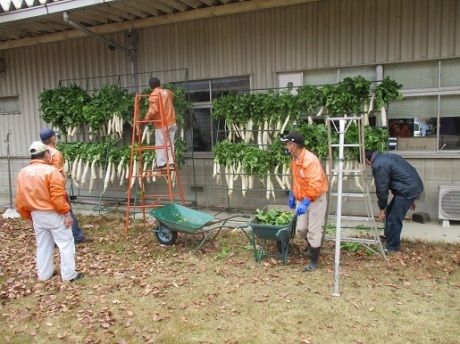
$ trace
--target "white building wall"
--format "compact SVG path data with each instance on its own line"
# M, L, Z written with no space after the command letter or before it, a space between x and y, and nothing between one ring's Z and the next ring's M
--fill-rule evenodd
M460 2L455 0L322 0L305 4L157 26L137 31L136 62L137 83L141 88L147 85L149 71L180 70L179 72L166 74L169 82L184 79L186 69L190 80L240 75L252 75L253 88L276 87L275 72L288 71L304 71L342 66L356 66L460 57ZM78 79L81 86L92 88L100 86L117 75L126 75L132 71L127 53L119 50L110 50L107 45L92 37L87 37L65 41L0 51L0 56L6 61L7 67L6 73L0 74L0 96L19 95L22 113L18 115L0 115L0 174L0 193L8 192L8 182L6 170L6 147L3 142L9 129L12 133L10 148L13 161L13 183L17 172L27 161L29 143L38 138L38 132L45 124L40 121L38 95L44 88L57 88L59 80ZM126 32L118 32L104 36L123 46L128 46ZM89 83L89 77L102 77Z

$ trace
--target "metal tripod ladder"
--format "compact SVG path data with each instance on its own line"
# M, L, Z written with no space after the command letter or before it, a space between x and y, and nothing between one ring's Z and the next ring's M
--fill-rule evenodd
M335 283L333 296L340 296L339 287L340 251L341 242L354 242L359 243L366 247L370 250L384 258L385 254L374 217L368 185L366 181L366 168L364 163L365 141L365 131L363 117L327 117L329 152L328 177L329 177L328 209L326 216L323 234L323 239L335 240ZM342 227L342 220L368 221L370 225L369 238L362 238L342 237L341 231ZM363 200L367 211L367 217L347 216L342 216L342 197L358 198ZM326 230L329 217L329 205L332 197L337 197L336 224L336 233L335 237L326 235ZM362 188L361 192L357 192L343 193L343 179L344 175L358 175ZM345 149L358 149L360 158L358 168L352 169L344 169L345 153ZM345 142L345 134L351 125L356 125L358 129L358 142ZM339 143L332 143L331 130L335 130L339 136ZM334 150L338 149L337 164L336 168L333 167ZM337 193L331 190L334 177L337 177ZM376 250L369 245L374 245L378 248Z
M140 120L140 106L141 98L150 96L148 95L135 94L134 115L132 129L132 137L130 157L130 175L128 185L126 214L125 231L126 235L128 232L131 213L132 209L141 209L143 220L146 220L146 209L161 207L168 203L174 203L175 199L179 198L183 206L185 203L183 193L174 153L173 158L174 166L169 166L168 161L169 154L172 150L172 140L166 122L161 95L159 97L159 108L162 125L162 132L164 139L164 145L151 145L143 143L143 133L142 126L153 122L150 120ZM165 154L166 165L164 169L148 168L144 169L144 153L156 152L158 150L164 150ZM147 194L145 186L145 179L150 177L155 180L158 178L166 181L168 193ZM137 179L139 181L140 205L132 201L132 188Z

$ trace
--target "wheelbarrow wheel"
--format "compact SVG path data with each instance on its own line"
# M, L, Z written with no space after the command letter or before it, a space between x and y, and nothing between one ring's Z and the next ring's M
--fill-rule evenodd
M176 242L177 238L177 232L169 229L169 228L163 225L160 225L155 231L155 235L157 239L161 244L169 246L174 244Z

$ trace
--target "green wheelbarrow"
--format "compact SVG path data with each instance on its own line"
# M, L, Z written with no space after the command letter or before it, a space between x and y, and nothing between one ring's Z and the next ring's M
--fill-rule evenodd
M296 232L296 216L291 220L287 225L281 226L262 224L259 221L256 217L251 220L249 224L252 230L252 242L254 250L255 259L258 263L260 261L265 257L270 257L281 258L285 266L287 263L289 248L289 240L294 237ZM276 241L277 248L279 253L278 255L266 253L266 244L267 240ZM272 209L279 209L283 211L292 211L289 207L277 205L269 205L262 209L266 212ZM261 240L261 245L258 244L257 239Z
M195 248L195 252L200 250L213 232L212 242L223 228L242 228L247 227L247 224L236 226L230 226L226 222L237 217L250 217L247 215L233 215L223 219L216 219L211 215L201 212L176 204L167 204L167 205L151 210L150 214L157 219L159 225L154 230L156 238L161 244L169 246L176 242L179 232L186 234L194 234L201 235L202 239L199 245Z

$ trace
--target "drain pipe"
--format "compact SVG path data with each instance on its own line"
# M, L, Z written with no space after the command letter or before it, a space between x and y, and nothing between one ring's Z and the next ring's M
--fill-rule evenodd
M135 79L135 62L134 47L135 41L130 40L133 47L132 49L127 48L116 43L92 31L81 25L70 20L69 15L66 10L63 14L63 19L66 24L91 36L109 45L109 48L113 49L117 48L124 51L128 54L131 66L132 80L133 84L132 87L135 87L136 84Z
M132 59L134 54L132 50L122 46L112 41L111 41L79 24L76 23L72 21L69 17L68 12L63 12L63 16L64 22L70 26L71 26L76 29L82 31L88 35L92 36L104 42L109 45L109 47L113 48L117 48L126 52L130 57Z

